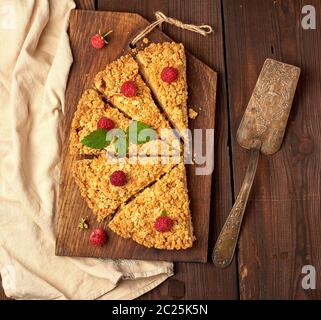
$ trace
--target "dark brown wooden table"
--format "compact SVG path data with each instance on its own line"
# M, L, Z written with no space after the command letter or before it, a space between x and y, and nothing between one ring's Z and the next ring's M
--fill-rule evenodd
M300 66L302 73L282 149L274 157L261 157L249 204L247 209L237 253L237 257L229 268L224 270L217 269L210 262L206 264L179 263L175 264L175 275L157 288L141 297L141 299L321 299L321 280L317 277L317 290L303 290L301 285L303 265L314 265L317 273L321 273L321 204L320 200L321 124L321 0L97 0L77 0L77 8L95 10L127 11L139 13L150 21L154 20L154 12L159 10L170 16L196 24L208 23L215 27L215 34L205 40L197 35L164 24L163 30L176 41L181 41L190 52L216 70L219 74L215 146L215 172L213 179L210 245L210 252L240 188L244 176L249 154L236 143L235 134L265 58L269 57ZM301 26L301 8L306 4L314 5L317 13L317 30L304 30ZM0 290L0 299L5 299L4 295Z

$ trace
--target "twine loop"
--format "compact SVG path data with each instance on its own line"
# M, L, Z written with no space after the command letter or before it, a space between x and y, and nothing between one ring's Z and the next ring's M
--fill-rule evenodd
M149 33L156 27L160 25L164 22L174 25L180 28L194 32L199 34L203 36L207 36L207 35L212 33L213 31L212 27L208 25L199 25L199 26L191 24L186 24L182 22L179 20L169 17L168 17L163 13L159 11L155 12L156 20L139 33L131 42L131 46L135 46L138 41L144 37Z

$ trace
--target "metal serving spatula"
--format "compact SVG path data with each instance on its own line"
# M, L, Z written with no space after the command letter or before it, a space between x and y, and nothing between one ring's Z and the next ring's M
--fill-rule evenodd
M241 189L234 205L224 225L214 248L212 258L215 265L223 268L228 266L231 262L233 258L241 226L244 213L256 171L260 152L267 155L271 155L277 152L281 146L285 130L300 72L300 68L270 59L267 59L264 64L252 95L237 132L237 139L239 144L243 147L251 150L250 160Z

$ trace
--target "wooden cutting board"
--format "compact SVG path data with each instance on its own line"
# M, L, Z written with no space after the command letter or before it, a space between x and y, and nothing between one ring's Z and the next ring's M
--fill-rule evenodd
M108 64L129 50L129 44L135 35L150 23L138 14L111 12L100 12L75 10L71 13L69 34L74 60L69 79L66 94L65 113L62 136L62 162L59 201L56 223L56 255L67 256L75 256L103 258L177 261L196 262L207 262L211 188L212 175L195 176L195 165L187 165L187 172L188 186L191 203L190 204L195 232L197 239L192 248L185 250L173 251L149 249L137 244L131 240L121 238L107 228L108 238L108 244L100 248L93 247L88 240L91 230L99 226L105 227L106 223L98 223L80 194L71 174L71 167L72 157L68 154L69 132L72 119L79 99L84 90L92 86L94 76ZM199 116L194 120L190 120L190 128L214 129L217 74L206 65L187 52L187 70L189 101L189 105L199 112ZM103 32L113 30L110 40L110 44L102 50L96 50L90 46L90 37L98 32L98 28ZM150 40L156 42L161 42L171 40L158 29L147 35ZM86 230L78 230L79 218L88 216L90 229ZM138 43L137 48L141 48L142 44ZM203 44L206 45L206 37Z

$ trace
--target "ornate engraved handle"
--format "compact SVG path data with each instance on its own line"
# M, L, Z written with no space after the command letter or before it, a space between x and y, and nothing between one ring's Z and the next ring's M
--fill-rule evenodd
M217 267L225 268L231 263L233 258L242 222L244 213L255 175L257 167L260 151L257 149L252 149L251 152L250 160L242 186L238 196L234 205L223 227L213 250L212 259L214 263Z

